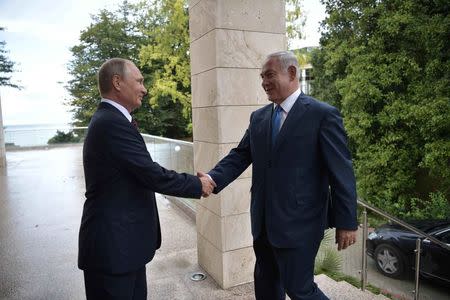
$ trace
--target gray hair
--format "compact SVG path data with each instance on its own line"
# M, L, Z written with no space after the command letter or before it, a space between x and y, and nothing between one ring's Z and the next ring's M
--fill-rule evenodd
M101 96L111 91L112 87L112 80L115 75L120 75L118 76L124 77L128 71L127 64L134 64L129 60L121 58L112 58L103 63L98 72L97 76L98 88Z
M296 71L296 76L298 80L300 77L299 66L297 58L293 52L291 51L279 51L281 52L277 52L267 55L267 60L271 59L272 58L276 58L280 64L284 72L285 71L286 72L290 66L294 67Z

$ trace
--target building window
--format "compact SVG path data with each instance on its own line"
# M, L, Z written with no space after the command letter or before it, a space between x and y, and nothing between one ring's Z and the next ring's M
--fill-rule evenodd
M305 68L307 69L302 69L300 81L301 88L304 93L308 95L312 94L311 93L311 84L314 79L313 75L312 74L312 68Z

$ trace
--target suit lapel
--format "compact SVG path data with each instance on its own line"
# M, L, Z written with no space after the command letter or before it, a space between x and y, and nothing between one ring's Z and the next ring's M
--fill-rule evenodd
M284 141L291 131L297 126L300 121L302 116L307 110L309 105L309 101L307 97L306 98L303 92L302 92L297 99L288 114L286 119L283 124L278 134L277 139L273 148L273 153L276 153L278 148Z
M271 145L271 127L272 129L271 122L272 117L273 105L271 104L266 107L266 108L263 115L263 119L261 123L261 131L264 135L264 137L266 148L266 154L270 154L272 148ZM267 155L265 155L265 157L270 157Z

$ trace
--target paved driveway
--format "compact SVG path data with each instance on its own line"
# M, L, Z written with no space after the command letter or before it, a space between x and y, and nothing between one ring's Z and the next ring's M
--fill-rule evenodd
M76 146L39 150L7 152L8 167L0 170L0 299L4 300L21 299L69 299L73 300L84 299L84 290L82 273L76 266L78 231L85 191L81 157L81 145ZM190 273L201 269L197 264L195 224L181 212L159 197L158 202L163 233L163 245L152 262L148 265L147 272L149 284L149 298L161 300L178 299L196 300L201 299L254 299L252 283L226 290L220 289L211 278L201 282L194 283L189 280ZM369 281L375 285L399 295L404 295L411 300L412 280L398 281L383 276L376 271L373 261L369 259ZM342 253L345 263L344 272L355 277L359 276L361 245L361 237L357 244ZM449 292L444 289L422 281L421 290L421 299L431 299L435 300L448 299Z
M67 147L7 152L7 169L0 169L0 300L72 300L85 299L82 271L77 268L78 232L81 216L85 190L81 156L81 145ZM205 281L194 282L189 279L192 272L202 271L197 262L196 233L194 222L181 211L172 205L160 195L157 196L163 239L162 246L151 263L147 265L149 299L162 300L236 299L243 300L253 299L253 284L248 284L223 291L209 276Z

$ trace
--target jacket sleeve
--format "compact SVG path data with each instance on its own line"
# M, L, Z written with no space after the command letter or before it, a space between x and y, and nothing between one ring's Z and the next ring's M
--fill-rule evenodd
M212 178L215 182L217 186L213 192L218 193L227 186L244 172L252 162L250 142L250 126L246 131L243 137L237 147L232 149L227 156L225 156L222 160L218 162L216 166L210 171L208 173Z
M131 126L125 122L113 122L108 124L109 129L103 130L105 135L104 137L111 153L113 161L117 164L121 171L130 173L134 179L144 186L152 191L168 195L191 198L200 198L202 193L202 188L200 180L195 176L184 173L178 173L172 170L168 170L153 161L140 134Z
M336 108L332 107L326 114L321 123L319 139L322 153L322 157L328 170L330 186L331 202L330 212L334 225L338 229L342 229L353 230L357 229L356 206L357 206L356 195L356 183L352 164L351 155L347 145L347 138L340 113Z

